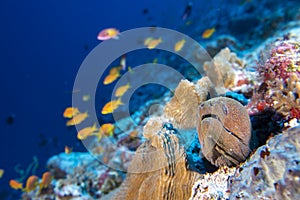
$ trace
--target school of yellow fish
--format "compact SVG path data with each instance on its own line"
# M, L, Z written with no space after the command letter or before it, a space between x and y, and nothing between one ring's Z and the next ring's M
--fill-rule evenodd
M47 188L50 184L53 178L52 174L49 172L45 172L42 176L41 180L40 178L34 175L29 176L26 181L25 186L26 187L23 187L23 183L18 181L18 180L11 179L9 182L10 187L16 190L21 190L24 192L30 192L34 190L38 187L39 187L39 193L45 188Z
M84 128L77 132L77 138L80 140L84 140L91 136L96 136L100 140L104 136L109 136L113 135L114 125L109 123L103 124L98 129L96 121L93 125ZM106 115L112 113L125 103L122 102L122 97L131 87L130 82L117 88L114 95L117 99L111 100L104 105L101 110L101 114ZM116 81L122 75L122 71L127 70L132 73L131 68L126 66L126 56L125 54L121 56L119 65L111 68L107 76L103 79L103 84L106 85L110 84ZM73 126L82 123L85 119L89 117L88 112L80 112L78 108L73 107L69 107L64 110L63 116L69 119L66 124L68 126ZM113 28L109 28L102 31L98 34L98 39L103 40L113 39L117 39L120 33L117 29ZM163 41L162 37L156 38L150 37L145 38L143 43L145 47L151 50L157 48ZM185 46L186 40L183 38L174 44L173 51L177 52L181 51ZM206 39L212 36L215 31L215 28L211 28L204 31L202 35L202 38ZM83 101L90 101L90 94L85 94L82 98ZM65 145L65 153L68 154L72 152L72 148ZM152 61L157 64L157 58Z
M22 183L13 179L9 181L10 187L16 190L21 190L24 192L29 192L34 190L39 186L39 192L43 189L48 187L52 180L52 176L50 172L45 172L40 179L34 175L29 176L26 181L24 188ZM77 132L77 137L79 140L83 140L91 136L96 136L100 140L104 136L113 136L115 127L112 123L108 123L102 124L98 129L96 121L93 125L84 128ZM101 114L105 115L113 113L119 106L124 105L121 99L122 97L131 87L130 83L126 83L128 84L123 85L116 89L114 96L119 99L109 101L102 107ZM66 122L66 126L72 126L80 124L88 118L89 116L87 111L81 112L78 108L74 107L67 107L63 113L63 117L70 119ZM126 55L122 55L120 62L120 65L115 67L111 68L108 75L104 79L103 84L106 85L111 84L121 76L121 70L126 70ZM119 33L116 29L108 29L98 34L98 40L104 40L113 38L117 40ZM149 37L144 40L144 45L149 49L155 49L159 44L163 42L162 38L155 38ZM182 39L175 43L174 47L174 51L177 52L181 51L184 47L186 40ZM204 31L202 35L204 39L210 38L215 31L215 27ZM90 94L82 95L82 100L86 102L90 100ZM68 154L72 153L72 148L66 145L65 148L65 153ZM2 178L4 171L3 169L0 169L0 178ZM129 66L127 71L131 72L131 68ZM155 61L152 62L157 62L157 58Z

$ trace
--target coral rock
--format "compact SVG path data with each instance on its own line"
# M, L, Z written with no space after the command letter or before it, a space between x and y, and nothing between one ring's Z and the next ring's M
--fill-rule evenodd
M299 126L290 129L270 139L267 144L257 149L255 153L251 157L245 164L241 166L242 170L238 170L231 182L231 199L241 198L246 199L253 199L254 196L257 199L300 199L300 131L300 127Z
M201 103L199 107L199 111L198 134L204 156L213 164L217 166L221 166L225 165L229 166L236 165L245 160L250 152L249 143L251 136L251 128L250 119L246 109L238 102L232 99L224 97L217 97Z
M213 199L224 199L224 200L229 198L230 192L228 185L228 179L232 176L233 176L236 170L235 168L222 167L220 169L213 173L207 173L202 177L198 180L195 183L192 190L192 194L190 200L194 200Z

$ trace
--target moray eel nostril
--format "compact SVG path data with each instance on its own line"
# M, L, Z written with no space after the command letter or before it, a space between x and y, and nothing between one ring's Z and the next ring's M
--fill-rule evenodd
M251 136L251 125L249 116L245 108L238 102L232 99L225 97L217 97L204 102L199 107L198 134L204 156L213 164L219 167L224 165L229 166L233 166L238 164L246 159L250 152L249 143Z

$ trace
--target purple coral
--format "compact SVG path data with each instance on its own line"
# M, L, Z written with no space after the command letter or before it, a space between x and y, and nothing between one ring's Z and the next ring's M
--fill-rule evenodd
M283 116L288 120L293 118L300 119L300 98L299 94L300 78L300 43L292 40L282 40L274 43L274 45L271 50L269 57L264 64L259 64L258 70L262 82L259 87L256 94L253 94L252 101L248 106L249 113L256 113L252 111L261 112L268 108L274 109L275 111Z
M267 83L270 81L273 82L275 78L276 79L281 79L285 80L290 77L292 73L296 73L298 77L300 76L299 71L299 67L300 61L298 57L300 52L299 45L299 43L288 41L280 41L279 43L275 45L271 52L270 58L268 59L264 65L259 66L259 70L263 78L263 81Z

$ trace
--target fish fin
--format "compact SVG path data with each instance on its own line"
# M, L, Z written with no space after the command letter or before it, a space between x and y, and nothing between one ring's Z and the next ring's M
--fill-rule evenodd
M118 105L124 105L124 104L121 99L121 96L117 101Z
M95 129L95 131L98 130L97 125L97 123L96 122L95 122L92 127L94 131Z
M119 35L115 36L111 38L118 40L119 39Z

